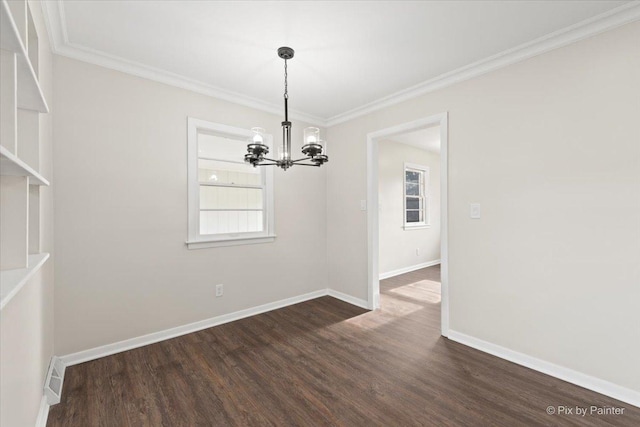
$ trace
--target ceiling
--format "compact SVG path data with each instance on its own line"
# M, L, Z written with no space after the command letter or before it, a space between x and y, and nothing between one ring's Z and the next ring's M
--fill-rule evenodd
M314 122L323 124L357 109L401 94L406 90L448 75L469 65L508 54L530 42L579 23L630 6L626 1L305 1L282 2L262 1L60 1L44 2L50 32L57 53L187 87L207 88L203 92L273 111L282 111L283 62L276 54L277 47L286 45L295 49L296 55L289 63L290 108Z

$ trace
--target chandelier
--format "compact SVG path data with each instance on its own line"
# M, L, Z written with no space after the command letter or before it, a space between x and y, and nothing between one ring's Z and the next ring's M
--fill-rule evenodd
M284 121L281 123L283 132L283 137L282 144L279 148L279 159L273 159L265 157L269 152L269 147L264 143L265 135L265 130L262 128L252 128L252 136L247 147L248 154L245 154L244 161L254 166L269 166L274 165L286 170L294 165L311 166L320 166L328 161L328 157L326 154L326 142L320 140L320 133L318 128L310 127L304 129L304 136L302 150L302 154L306 157L292 160L291 145L291 123L288 119L288 97L287 74L287 61L294 57L294 50L289 47L280 47L278 50L278 56L284 60Z

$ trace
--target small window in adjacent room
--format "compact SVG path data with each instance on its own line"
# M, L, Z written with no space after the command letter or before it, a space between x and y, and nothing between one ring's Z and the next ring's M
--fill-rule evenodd
M429 168L425 166L415 164L405 163L404 168L404 229L429 227L429 196L428 192Z
M273 168L253 167L243 161L247 143L252 134L249 130L188 118L189 238L187 242L190 249L270 242L274 240L273 227ZM271 146L269 135L266 144Z

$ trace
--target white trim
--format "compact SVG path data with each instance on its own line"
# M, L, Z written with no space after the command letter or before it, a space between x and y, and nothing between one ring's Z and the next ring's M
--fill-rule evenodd
M404 225L403 228L405 231L412 230L428 229L431 228L431 224L418 223L417 225L411 225L411 222L410 224Z
M367 209L367 237L368 241L367 245L368 259L367 265L368 279L368 298L369 308L374 310L380 307L379 279L379 209ZM378 181L378 171L379 167L378 162L379 149L376 137L376 133L371 133L367 135L367 197L368 203L372 206L379 206Z
M317 291L234 312L153 333L77 352L59 357L66 367L93 360L114 354L148 345L187 334L252 316L328 295L360 307L367 308L367 302L330 289L322 289Z
M57 47L61 47L68 42L68 38L66 21L66 17L63 11L64 7L62 1L47 1L43 2L39 2L42 9L46 29L50 42L52 53L57 53Z
M608 11L515 47L441 75L416 85L358 107L330 117L325 118L298 111L289 112L292 118L323 127L330 127L419 96L484 74L590 37L640 19L640 2L634 1ZM53 53L195 92L259 110L281 115L281 107L255 98L233 92L173 73L105 53L70 42L68 38L64 6L61 0L42 2L46 25Z
M430 181L430 168L424 165L407 162L403 162L403 169L403 230L429 228L431 224L430 222L431 204L429 191ZM406 199L411 196L407 194L406 187L407 183L406 178L406 174L408 170L418 171L422 173L422 184L420 188L420 192L419 197L422 197L423 205L422 209L424 218L422 222L407 223L407 210Z
M369 304L367 301L332 289L327 289L327 295L345 302L358 307L366 309L370 309Z
M202 240L188 241L186 242L188 249L200 249L231 246L248 245L266 243L271 243L275 241L276 235L267 235L269 236L245 238L240 238L220 240Z
M640 2L633 1L549 34L451 71L411 87L326 119L325 127L330 127L399 103L452 85L467 80L570 44L640 19Z
M422 263L407 267L405 267L384 273L380 273L379 280L383 280L403 274L418 270L424 268L440 264L442 260L438 259L439 260L435 260Z
M273 242L275 238L274 179L274 168L262 168L260 171L263 182L260 187L263 191L263 222L264 230L260 232L244 233L234 233L215 235L200 235L200 184L198 178L198 132L203 131L214 134L227 136L234 138L249 139L253 135L250 130L188 117L187 122L188 188L188 238L186 242L188 249L197 249ZM272 135L264 135L266 145L272 147Z
M429 166L424 165L416 163L406 162L404 162L404 169L414 169L423 171L427 171L429 170Z
M237 104L278 115L282 115L282 106L270 103L265 101L228 90L174 73L83 46L69 41L67 33L66 18L63 1L59 0L42 1L46 25L50 40L53 53L150 80L162 83ZM289 117L301 121L323 127L326 121L321 117L290 109Z
M448 338L451 340L503 359L548 375L624 402L640 408L640 392L558 365L473 337L450 329Z
M442 335L448 337L449 325L449 266L448 211L448 147L449 143L448 136L448 113L444 113L441 118L440 125L440 140L441 144L440 161L440 221L441 243L441 325Z
M396 135L429 127L439 125L441 149L440 158L440 181L441 219L440 223L441 237L441 330L444 337L448 336L449 320L449 288L448 263L448 116L446 112L373 132L367 134L367 198L371 206L378 206L378 141L384 138L390 138ZM380 306L379 273L379 209L367 209L368 265L368 301L370 309L375 309Z
M43 396L40 404L38 413L35 424L35 427L46 427L49 411L50 406L47 402L47 397Z

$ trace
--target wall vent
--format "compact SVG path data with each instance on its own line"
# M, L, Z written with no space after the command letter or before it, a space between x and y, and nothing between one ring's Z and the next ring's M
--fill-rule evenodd
M50 363L44 387L44 392L48 405L53 405L59 403L61 398L62 389L65 370L66 367L60 358L53 356Z

